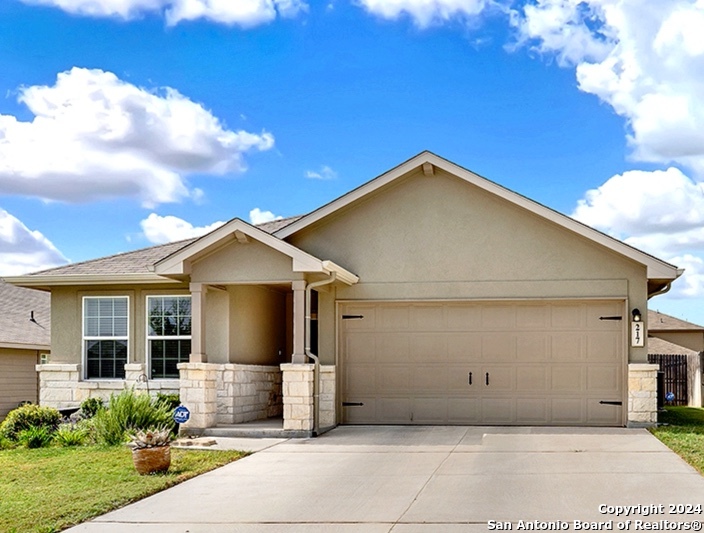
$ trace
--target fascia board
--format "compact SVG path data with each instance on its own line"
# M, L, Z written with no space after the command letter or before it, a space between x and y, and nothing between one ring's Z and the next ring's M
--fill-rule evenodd
M5 349L14 349L44 351L49 351L51 347L49 344L28 344L20 343L4 342L0 341L0 348Z
M178 281L154 274L117 274L115 275L72 275L50 276L42 276L38 275L5 277L3 280L13 285L31 288L36 288L56 286L85 285L108 284L158 283L178 283Z

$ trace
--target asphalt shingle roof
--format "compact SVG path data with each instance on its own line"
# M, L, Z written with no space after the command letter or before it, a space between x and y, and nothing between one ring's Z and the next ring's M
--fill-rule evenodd
M687 355L697 355L696 351L687 348L656 337L648 337L648 353L656 355L676 355L680 354Z
M58 276L105 275L140 274L149 272L149 268L159 261L180 250L198 239L192 238L174 242L117 254L92 260L84 261L29 274L39 276ZM256 225L256 227L268 233L273 233L302 217L296 216Z
M704 327L671 316L657 311L649 310L648 313L648 329L651 331L680 331L684 330L689 331L704 330Z
M4 344L23 344L50 345L50 294L46 292L14 286L0 281L0 348ZM35 322L29 321L33 310Z

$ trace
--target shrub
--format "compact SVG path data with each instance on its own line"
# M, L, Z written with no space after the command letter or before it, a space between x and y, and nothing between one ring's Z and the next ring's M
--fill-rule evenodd
M19 443L27 448L40 448L47 447L52 441L54 431L44 426L35 426L18 432L17 439Z
M165 404L160 405L147 394L138 394L132 389L126 389L118 395L111 395L107 407L99 411L93 419L96 439L98 443L109 445L118 445L127 441L127 431L136 431L156 427L167 427L171 432L174 427L171 412Z
M16 445L16 443L12 441L1 435L0 436L0 451L14 448Z
M171 413L180 405L180 398L178 393L163 393L159 392L161 393L157 393L156 400L156 406L166 405Z
M105 407L103 400L99 398L88 398L82 402L80 406L80 412L82 418L92 418L101 410Z
M57 445L65 447L76 446L81 446L87 443L89 439L89 431L88 427L77 424L61 424L52 438Z
M18 439L19 433L25 430L36 428L46 428L49 433L53 433L59 425L61 419L61 415L56 409L34 405L25 405L10 412L0 426L0 434L7 439L14 441Z

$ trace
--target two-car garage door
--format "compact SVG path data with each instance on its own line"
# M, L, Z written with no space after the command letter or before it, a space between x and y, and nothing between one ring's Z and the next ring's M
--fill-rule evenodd
M349 424L415 424L622 425L625 375L624 301L531 302L347 303L340 305L342 422Z

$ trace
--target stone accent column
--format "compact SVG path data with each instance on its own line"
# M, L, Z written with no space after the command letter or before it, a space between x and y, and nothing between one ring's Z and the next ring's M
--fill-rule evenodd
M135 388L139 388L136 386L145 379L142 377L146 373L145 365L141 363L130 363L124 365L125 371L125 380L129 386L135 386Z
M628 394L628 426L651 426L657 424L657 373L659 369L659 365L655 364L640 364L634 363L629 365Z
M218 375L221 371L221 365L202 363L179 363L178 367L180 374L180 402L190 410L190 420L181 426L181 434L200 434L205 428L214 427L217 423L217 385Z
M205 343L206 335L206 300L207 286L201 283L190 283L190 289L192 297L191 309L192 313L191 334L191 351L189 363L203 363L207 362Z
M281 416L283 410L282 403L282 373L278 366L231 364L224 364L218 380L218 422L225 424L235 424Z
M283 430L312 431L314 427L313 383L314 375L314 364L296 364L288 363L280 365L283 372Z
M292 362L298 364L306 363L307 357L305 354L305 293L306 281L292 281L293 297L293 349Z
M70 409L79 407L80 401L77 396L77 388L78 384L81 379L81 365L77 364L43 364L36 365L36 369L39 374L40 384L39 403L43 406L52 407L56 409Z
M319 428L322 430L333 427L337 424L336 413L336 367L333 365L320 365L320 372L319 410Z

